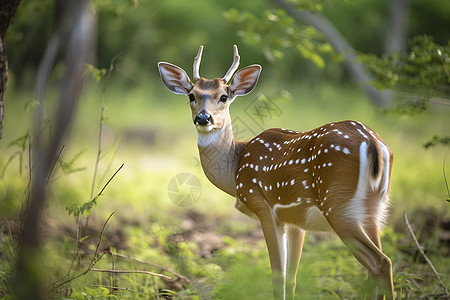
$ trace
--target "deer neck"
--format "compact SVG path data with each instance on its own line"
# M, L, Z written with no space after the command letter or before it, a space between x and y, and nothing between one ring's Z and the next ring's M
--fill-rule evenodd
M245 142L241 142L236 140L233 133L230 119L227 120L222 129L209 133L204 133L198 132L198 139L197 143L199 151L200 159L203 170L208 179L217 187L232 196L235 196L236 174L243 150L246 144Z

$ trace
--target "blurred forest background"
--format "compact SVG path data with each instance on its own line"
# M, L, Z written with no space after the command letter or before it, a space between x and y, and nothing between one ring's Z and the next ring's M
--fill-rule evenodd
M380 134L395 154L391 188L391 215L382 236L383 249L393 262L395 290L398 299L449 299L450 265L450 222L447 154L450 140L450 2L437 0L320 0L270 0L228 1L138 0L54 1L6 0L17 5L8 28L2 27L2 49L7 55L9 75L4 96L4 116L0 144L0 299L105 299L270 299L272 294L269 260L259 224L234 210L234 200L214 187L203 174L198 158L195 129L192 123L187 99L171 94L161 82L156 66L158 61L166 61L184 68L191 77L193 59L200 45L205 46L200 73L205 78L222 77L233 60L232 44L239 46L242 67L256 63L263 66L260 82L252 94L238 99L231 107L234 134L243 141L270 127L309 130L328 122L349 119L361 121ZM297 299L359 299L363 297L366 274L341 243L326 233L308 233L297 278Z

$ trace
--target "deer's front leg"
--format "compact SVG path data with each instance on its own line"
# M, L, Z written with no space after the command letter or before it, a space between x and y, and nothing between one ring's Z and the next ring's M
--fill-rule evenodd
M268 250L271 265L273 286L274 299L286 299L286 286L287 264L287 236L285 231L284 224L277 223L276 216L268 209L262 213L258 213L258 217L260 221Z
M286 285L286 299L294 299L296 286L296 277L299 263L302 251L305 234L305 231L297 227L290 225L285 225L287 240L287 262Z

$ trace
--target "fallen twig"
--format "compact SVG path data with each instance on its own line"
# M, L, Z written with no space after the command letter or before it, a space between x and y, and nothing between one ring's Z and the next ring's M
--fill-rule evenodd
M138 273L145 274L162 278L169 280L172 280L172 278L168 276L161 274L148 271L138 270L120 270L102 269L97 269L91 268L90 271L98 272L115 273Z
M138 259L133 257L118 253L117 252L113 253L109 250L108 249L108 253L111 255L130 260L143 264L145 264L158 269L172 274L179 279L185 281L186 283L190 283L190 279L176 272L169 268L165 267L149 262Z
M127 288L111 286L103 285L94 285L94 287L101 287L109 289L114 289L119 290L126 291L134 293L136 293L149 296L155 296L155 294L152 294L138 291Z
M426 300L430 299L426 296L424 291L417 281L413 279L411 279L411 282L417 289L421 294L421 297L422 295L423 299L428 299Z
M444 290L445 293L447 297L449 297L449 293L446 287L441 279L439 274L435 268L431 261L426 254L423 248L418 241L413 230L412 229L408 219L406 211L405 211L403 215L406 226L419 251L422 255L430 267L435 276Z

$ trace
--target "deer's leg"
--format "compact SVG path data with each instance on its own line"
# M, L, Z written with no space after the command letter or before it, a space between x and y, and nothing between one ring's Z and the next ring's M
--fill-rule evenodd
M387 299L394 299L393 283L392 268L392 264L389 258L382 251L380 236L380 231L377 224L373 221L370 225L370 223L365 226L367 234L370 239L384 256L386 259L381 261L386 265L384 265L385 271L384 270L385 276L381 277L374 277L375 285L381 289L381 295L377 298L382 300L385 294Z
M287 247L287 261L286 284L286 299L294 299L296 286L296 277L299 263L302 251L305 234L305 231L297 227L289 225L286 225Z
M236 198L235 207L235 208L241 212L242 213L248 216L253 219L257 219L257 216L239 200L237 199Z
M330 224L345 244L354 257L368 270L369 274L374 281L375 285L374 289L371 293L371 297L376 297L379 292L378 299L383 299L383 295L385 295L387 299L394 299L392 276L392 264L390 260L380 249L379 238L374 241L369 236L361 225L356 220L353 224L349 224L348 220L344 223L336 221L333 224L333 220L329 220Z
M371 225L370 222L364 222L366 223L364 227L365 228L364 232L366 233L368 237L379 250L382 251L382 247L380 237L380 233L377 225L376 225L373 221ZM379 286L383 287L383 284L386 285L383 281L383 279L380 280L376 278L374 278L372 274L369 274L369 283L371 287L376 287L374 288L378 289ZM384 292L383 292L377 298L375 294L373 297L381 300L384 299ZM387 290L389 289L385 288L383 289ZM381 292L377 290L378 291L375 292Z
M273 286L274 299L285 299L286 295L287 249L287 238L284 225L277 222L276 218L270 210L257 214L260 221L266 243L268 250L271 265Z

